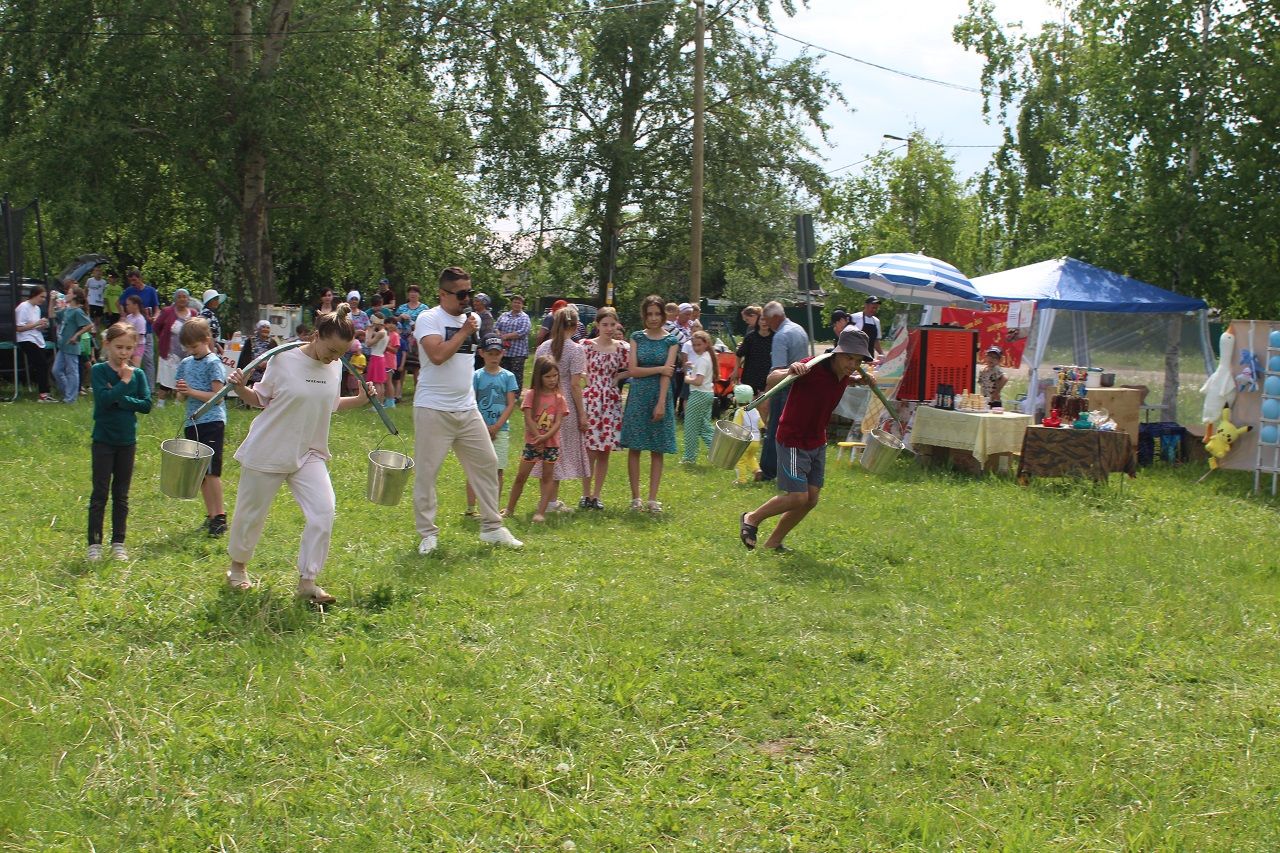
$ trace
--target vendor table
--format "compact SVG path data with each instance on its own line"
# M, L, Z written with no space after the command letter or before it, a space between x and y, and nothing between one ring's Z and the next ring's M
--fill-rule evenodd
M989 467L995 457L1019 452L1023 442L1023 433L1033 423L1030 416L1012 413L999 414L955 411L921 405L916 409L910 436L911 447L923 458L937 460L948 452L944 449L962 452L973 460L951 452L952 461L965 468L974 467L979 470Z
M1031 426L1025 430L1018 473L1018 480L1025 484L1030 476L1078 476L1089 477L1097 481L1105 481L1110 473L1122 472L1136 477L1136 462L1130 437L1124 432L1101 430L1084 430Z

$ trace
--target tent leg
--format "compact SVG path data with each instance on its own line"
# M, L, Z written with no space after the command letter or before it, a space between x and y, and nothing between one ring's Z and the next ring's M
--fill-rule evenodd
M1214 362L1212 340L1209 325L1208 310L1198 311L1199 317L1199 323L1202 351L1206 372L1206 376L1211 376L1217 368Z

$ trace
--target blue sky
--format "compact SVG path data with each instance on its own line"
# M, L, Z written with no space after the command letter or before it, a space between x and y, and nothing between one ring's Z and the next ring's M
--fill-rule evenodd
M983 59L953 43L951 31L967 10L966 0L812 0L791 19L777 9L774 27L781 33L884 66L978 89ZM884 133L906 137L915 127L948 145L999 145L1001 128L983 121L981 96L896 75L828 54L821 64L840 87L848 104L829 106L825 117L832 126L829 145L822 150L832 171L901 143L882 139ZM1038 31L1043 20L1059 20L1062 13L1056 5L1042 0L996 0L996 17L1002 24L1020 20L1030 32ZM992 148L950 148L961 177L969 177L984 168ZM806 47L775 36L781 56L795 56ZM859 166L837 174L857 174Z

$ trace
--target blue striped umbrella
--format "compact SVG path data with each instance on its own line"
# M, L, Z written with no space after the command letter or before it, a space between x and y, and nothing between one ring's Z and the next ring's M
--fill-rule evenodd
M834 275L846 286L852 289L901 302L926 305L984 308L987 302L966 277L950 264L921 254L905 253L889 253L870 256L846 265L834 271Z

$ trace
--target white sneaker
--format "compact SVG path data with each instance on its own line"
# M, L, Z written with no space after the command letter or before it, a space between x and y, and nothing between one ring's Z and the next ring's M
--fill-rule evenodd
M111 548L112 558L117 561L128 561L129 559L127 552L123 543L112 543Z
M88 545L87 558L90 561L100 561L102 558L102 546L99 544Z
M547 505L547 512L553 512L565 514L570 514L574 512L574 508L569 506L562 501L556 500Z
M516 539L512 533L505 527L501 527L493 531L481 532L479 536L481 542L517 549L522 548L524 543L520 540Z
M421 555L427 555L433 552L438 546L438 536L434 534L422 537L417 551Z

